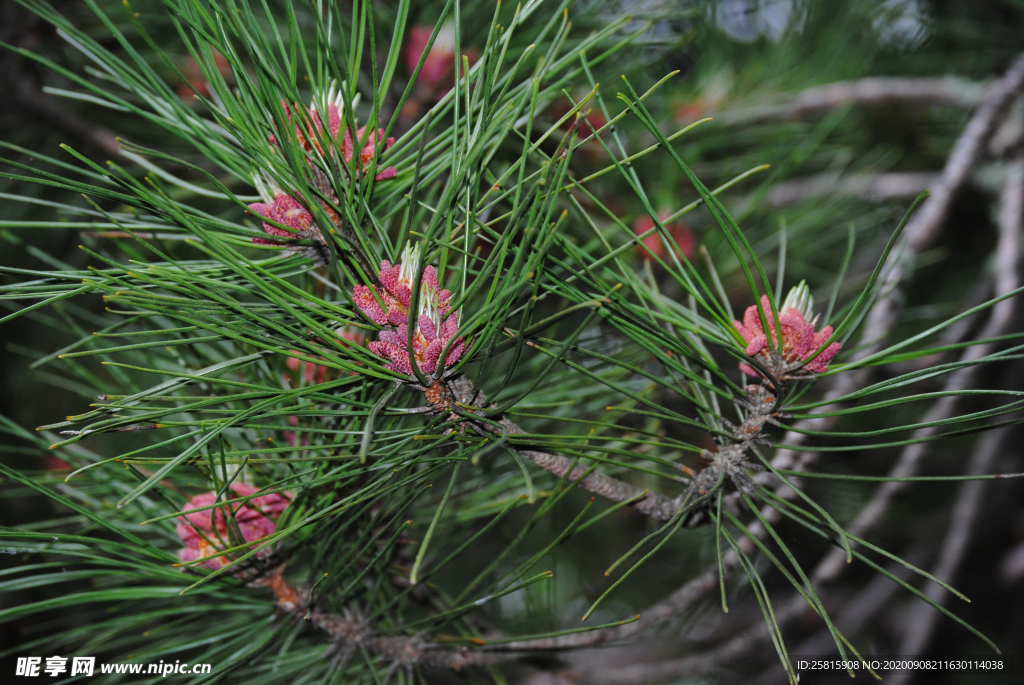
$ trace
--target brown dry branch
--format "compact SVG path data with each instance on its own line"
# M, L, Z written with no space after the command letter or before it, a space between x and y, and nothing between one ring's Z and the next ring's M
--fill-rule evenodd
M859 198L880 202L914 198L930 187L934 186L940 176L935 172L891 172L876 174L860 174L844 175L832 173L788 180L775 185L764 199L768 205L775 208L798 204L815 197L826 196L833 198Z
M961 487L950 515L950 527L941 548L938 562L931 572L946 583L953 582L973 539L974 528L983 504L987 482L982 480L966 481ZM923 654L931 638L940 615L930 604L918 601L907 617L901 622L907 630L898 650L898 655L912 658ZM1000 452L1000 448L1010 432L1009 426L990 432L980 441L973 454L966 472L968 476L988 473ZM944 605L950 594L940 586L933 584L925 593L936 602ZM913 675L913 671L897 671L888 678L889 684L902 685Z
M904 246L891 256L878 298L867 315L862 339L868 343L858 358L864 357L877 351L895 324L902 304L898 291L900 284L911 276L914 259L935 240L956 193L961 189L984 150L997 125L1014 98L1024 87L1024 56L1019 56L1001 79L994 84L968 123L953 149L938 183L933 188L929 198L904 229ZM825 397L837 398L861 387L866 383L869 370L861 367L838 376L835 387ZM775 468L801 470L816 459L816 452L799 453L790 449L777 450L772 462ZM821 417L800 422L797 427L803 430L824 431L836 421L836 417ZM800 445L806 438L806 434L789 431L781 441L788 445ZM832 407L824 406L817 409L819 413L828 412Z
M1000 239L996 252L996 274L997 292L1006 293L1020 286L1020 258L1022 225L1024 221L1024 156L1018 155L1008 166L1006 182L1001 197L999 221ZM962 485L950 517L950 527L933 574L946 582L951 582L958 570L971 542L974 525L978 517L987 483L983 481L968 481ZM934 631L938 617L928 604L915 607L907 624L908 630L900 646L899 655L911 657L923 653ZM988 434L977 446L967 469L969 476L989 472L1010 429L1006 427ZM996 305L987 329L1007 330L1013 319L1014 306L1013 300L1006 300ZM928 589L929 598L944 604L949 594L937 585ZM900 672L893 675L892 682L901 685L908 681L909 672Z
M463 646L458 647L440 646L420 636L404 636L384 635L374 632L369 622L354 612L339 615L320 610L311 605L309 594L298 589L284 578L282 566L278 566L248 582L251 587L268 589L274 594L276 607L279 613L301 620L309 620L312 626L326 633L338 658L346 662L359 648L381 657L395 667L421 666L457 670L473 665L486 665L501 660L502 656Z
M1020 286L1020 257L1022 225L1024 221L1024 160L1018 157L1009 164L1000 199L999 240L994 251L993 277L998 295L1006 294ZM950 583L957 563L953 552L963 553L976 511L984 481L974 481L963 485L944 549L943 558L934 575ZM906 482L891 481L883 484L846 530L862 538L880 521L894 497L910 485ZM862 591L856 600L849 602L836 624L845 632L852 632L885 607L887 602L877 600L882 588L870 592ZM902 656L914 656L922 650L939 615L926 604L907 625L915 627L898 653ZM977 337L983 339L999 336L1010 329L1014 320L1014 301L1006 299L994 306L989 320ZM984 438L974 452L968 474L984 473L1005 436L1006 429L997 429ZM889 474L892 478L906 478L916 474L922 458L927 454L928 443L918 443L906 447ZM810 577L814 583L833 581L845 567L845 553L835 548L819 564ZM832 636L826 630L795 649L794 654L826 654L833 648ZM971 387L981 368L974 365L953 373L942 390L949 391ZM951 396L938 400L924 417L923 422L935 421L952 416L959 397ZM960 361L974 360L994 352L997 345L989 343L969 348ZM886 599L898 588L879 575L868 588L879 582L883 582ZM927 594L938 602L946 595L938 585L932 585ZM915 439L936 434L936 429L923 429L915 433ZM859 619L851 625L844 619L852 610ZM777 679L779 669L773 669L770 674ZM918 651L904 651L912 647Z
M994 254L993 270L997 296L1005 295L1020 286L1019 269L1021 242L1021 227L1024 208L1024 160L1018 159L1008 167L1000 204L999 238ZM882 484L873 497L848 527L850 533L861 538L881 520L895 496L910 486L908 482L890 481ZM1013 322L1014 300L1006 299L993 306L989 321L978 335L979 340L994 338L1007 333ZM930 443L920 442L906 446L889 475L894 478L905 478L915 475L929 448ZM939 398L923 418L922 422L940 421L952 417L960 400L960 396L952 395ZM969 366L952 373L944 390L957 391L971 388L980 374L981 366ZM840 573L844 565L844 555L835 549L814 573L816 580L824 581L832 579ZM968 348L961 356L961 362L973 361L997 351L998 343L987 343ZM924 439L935 435L941 430L935 426L915 431L913 439Z
M419 636L389 636L376 633L368 622L353 613L342 615L322 611L312 606L308 595L289 583L283 576L283 566L278 566L248 582L251 587L266 588L274 593L276 607L280 613L310 621L313 626L327 634L339 657L346 660L359 648L383 658L395 667L421 666L458 670L471 665L485 665L512 658L519 652L558 648L557 640L535 640L497 644L490 650L437 645ZM631 501L639 511L659 520L669 520L679 509L679 501L637 487L579 465L573 466L573 461L559 455L527 449L516 449L517 453L541 468L583 489L616 502ZM458 401L464 405L486 404L486 399L464 376L444 385L437 383L424 391L431 406L437 413L448 413ZM499 422L505 431L500 431L494 426L482 423L476 426L478 430L521 435L526 432L506 418ZM472 411L465 415L469 417L483 415L481 411Z
M931 196L922 206L918 214L911 219L905 230L905 248L902 253L895 253L881 292L888 294L894 292L902 281L908 278L913 268L913 258L935 239L956 195L971 175L973 169L984 152L998 124L1024 86L1024 56L1019 56L1011 65L1002 78L994 84L971 118L950 154L939 181L931 189ZM880 328L891 330L899 309L898 297L887 296L879 299L869 316L869 325L872 318L887 323Z
M838 82L806 89L797 94L793 99L782 104L744 108L722 114L721 119L728 124L747 124L766 121L795 118L823 113L842 106L935 105L961 109L970 109L977 105L985 94L985 85L954 78L900 78L870 77L857 80Z

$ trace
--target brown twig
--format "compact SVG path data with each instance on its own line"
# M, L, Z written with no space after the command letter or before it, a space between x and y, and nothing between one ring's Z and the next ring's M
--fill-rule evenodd
M557 454L525 448L513 447L515 453L551 474L580 488L616 503L629 502L638 511L657 520L668 521L679 511L680 501L661 494L629 484ZM467 379L461 376L444 386L438 383L425 390L427 400L437 413L446 413L457 404L464 406L487 406L487 397ZM498 425L488 422L474 422L476 429L483 433L498 435L527 435L525 431L506 417L500 417ZM469 410L462 414L469 418L482 416L485 412Z
M282 567L278 566L248 583L252 587L269 589L274 595L276 608L279 612L301 620L309 620L311 625L327 634L339 657L345 661L359 648L382 657L394 666L402 667L421 666L459 670L471 665L483 665L498 662L503 656L463 646L457 647L440 646L419 636L400 636L382 635L373 631L368 621L353 613L342 615L326 612L311 606L308 594L291 585L284 577Z
M861 198L873 201L889 201L916 197L922 192L935 184L939 177L937 173L929 172L892 172L877 174L856 174L844 176L837 174L823 174L784 181L773 187L766 197L767 204L775 208L797 204L817 196Z
M725 123L732 124L742 123L746 124L770 120L789 119L818 114L846 105L870 106L893 105L938 105L963 109L969 109L977 105L984 95L984 85L972 82L947 78L871 78L832 83L803 90L788 102L776 105L747 108L724 114L722 118Z
M946 582L952 582L972 541L973 529L984 501L983 497L988 482L980 480L965 482L961 487L950 517L950 527L942 546L938 562L932 572L937 577ZM930 604L919 602L912 610L903 623L908 630L897 652L900 656L914 657L923 653L931 638L940 615ZM1009 426L989 432L977 445L968 466L967 475L976 475L988 472L999 453L1002 444L1010 431ZM925 593L934 601L943 605L951 594L939 585L932 585ZM903 685L913 675L913 671L898 671L891 674L887 680L889 685Z
M680 505L679 501L659 493L644 489L616 479L596 470L592 470L563 456L547 452L525 449L516 449L517 454L544 470L559 478L565 477L567 481L586 491L600 496L612 502L618 503L632 501L631 506L641 513L660 521L668 521L678 512ZM508 429L509 434L524 434L523 430L507 419L502 419L500 423Z
M1008 166L1000 203L999 238L994 254L993 270L997 296L1007 294L1020 286L1019 270L1022 224L1024 216L1024 159L1019 158ZM909 487L907 481L887 481L880 486L871 500L846 529L852 534L861 537L882 518L896 495ZM1006 299L993 306L989 321L978 335L979 339L994 338L1007 332L1013 323L1014 300ZM889 475L894 478L906 478L915 474L930 445L927 441L906 446ZM938 399L921 421L925 423L939 421L952 417L961 398L955 394ZM845 553L834 549L813 574L816 580L827 581L837 576L845 564ZM954 392L972 387L980 372L981 366L968 366L951 374L944 390ZM965 362L977 360L994 352L998 346L995 342L969 347L961 356L960 361ZM941 427L927 427L914 432L913 439L923 439L936 435Z
M996 251L996 291L1004 294L1020 286L1020 263L1021 235L1024 222L1024 156L1018 155L1008 166L1006 179L1001 197L999 218L1000 238ZM952 581L970 544L974 524L983 503L985 481L969 481L962 485L950 518L950 528L942 547L939 560L933 572L939 578L947 582ZM928 604L916 606L898 653L902 656L917 656L925 650L939 617ZM967 469L969 476L988 472L1009 432L1008 427L991 432L977 446ZM1015 302L1003 299L993 310L992 317L981 337L990 337L1008 329L1013 318ZM928 589L929 598L942 604L948 597L948 592L937 585ZM907 681L909 672L894 673L891 681L899 685Z

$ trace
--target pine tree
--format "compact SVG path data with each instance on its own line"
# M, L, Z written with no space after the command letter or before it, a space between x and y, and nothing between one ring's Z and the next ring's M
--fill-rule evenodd
M994 650L995 644L929 593L935 586L967 599L947 582L863 536L842 496L859 497L865 483L946 479L902 473L865 475L815 457L925 445L1015 424L1021 393L979 381L979 366L1015 358L1008 305L1019 290L1020 173L1008 170L993 285L967 309L920 324L899 311L893 292L939 226L956 185L835 229L829 219L851 213L844 198L802 203L785 221L766 209L798 168L827 171L823 140L855 128L835 110L789 139L790 105L728 103L733 120L714 130L703 115L724 107L698 66L687 77L704 98L682 103L671 71L651 75L703 20L659 3L639 3L631 17L615 3L368 3L350 4L165 0L161 15L85 0L92 17L70 19L42 1L22 0L76 52L77 65L8 45L63 79L50 93L108 108L139 135L122 137L111 162L67 144L59 157L5 142L6 201L59 210L59 219L5 221L6 229L83 228L84 269L37 251L49 268L4 267L3 297L18 304L2 321L32 318L71 338L32 361L88 400L88 408L32 431L1 417L3 430L26 452L56 455L68 468L38 472L0 464L11 493L41 493L56 507L51 519L0 532L19 564L1 587L10 592L59 583L70 590L0 610L3 621L29 617L41 626L15 653L95 655L99 662L212 664L194 682L428 683L456 672L470 682L504 682L522 660L623 640L671 616L688 616L700 592L717 591L721 608L757 612L790 682L797 681L783 625L806 606L820 619L841 659L857 660L864 649L833 623L801 545L820 542L952 618ZM1024 66L1016 62L979 100L976 147L986 146L1022 86ZM755 127L766 146L729 155L743 126ZM554 597L578 583L587 587L587 605L569 606ZM980 314L990 317L974 337L948 337ZM756 158L783 148L790 157L779 170ZM749 195L726 206L725 197L741 188ZM754 27L771 38L770 16Z

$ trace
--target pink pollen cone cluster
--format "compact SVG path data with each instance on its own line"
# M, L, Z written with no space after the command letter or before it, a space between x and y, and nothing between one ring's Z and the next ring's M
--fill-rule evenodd
M394 330L387 329L380 332L378 341L369 342L368 347L373 353L390 360L386 368L408 375L413 374L408 351L408 319L412 289L411 274L415 274L418 260L407 249L402 258L413 261L411 265L400 263L393 266L386 260L381 263L379 278L385 290L359 285L355 287L353 295L355 302L368 317L380 326L393 326ZM453 312L449 305L451 293L440 288L434 267L426 266L421 273L420 312L413 335L413 351L417 365L423 373L430 374L437 370L440 355L458 330L458 312ZM451 345L443 363L445 368L455 363L464 351L465 342L458 336Z
M752 357L759 356L765 367L774 373L779 380L787 380L803 361L813 356L832 334L832 326L826 326L819 332L814 332L814 322L808 323L803 313L791 306L779 314L779 323L781 327L782 346L781 365L771 357L778 346L775 323L767 296L762 296L760 306L768 323L771 343L764 330L755 304L747 308L742 322L734 321L734 325L747 343L746 354ZM819 373L826 371L830 360L840 351L841 344L833 342L803 368L806 372ZM745 363L740 365L740 370L749 375L759 377L760 373Z
M234 546L225 513L225 509L230 509L234 519L231 530L236 526L245 542L253 542L273 533L277 527L272 519L278 518L290 502L291 493L272 493L250 499L243 503L235 503L182 515L176 527L176 533L186 546L178 551L179 561L190 562L210 556L220 550ZM218 501L213 491L194 496L185 507L185 511L213 505ZM259 490L255 487L236 482L229 487L234 496L250 496ZM229 564L229 559L218 555L198 565L215 570Z
M280 228L264 221L263 228L268 235L286 238L310 238L322 241L322 237L309 211L295 199L283 193L279 193L274 196L272 204L259 202L250 204L249 209L252 213L262 218L271 220L294 229L294 233ZM281 242L254 236L252 240L254 244L272 245L281 245Z
M375 153L376 146L383 141L382 150L386 150L394 144L394 137L389 137L384 141L384 130L379 128L375 132L371 131L363 144L360 153L361 169L368 170ZM342 155L346 164L350 164L354 154L354 145L350 131L346 129L341 147ZM397 172L394 167L387 167L375 175L375 180L382 180L393 178ZM356 139L362 142L367 127L362 127L356 131ZM337 133L332 132L335 138Z
M346 166L350 165L354 155L355 140L362 142L365 134L366 138L360 151L360 170L367 171L379 145L382 151L389 149L396 140L392 137L384 138L384 129L378 129L366 135L366 127L358 128L354 141L350 130L346 127L340 146L342 157ZM323 125L319 113L314 109L307 109L308 115L312 123L305 135L297 124L295 130L296 138L302 148L310 152L315 148L322 155L323 151L317 136L323 133ZM328 107L328 128L331 138L338 140L342 122L340 105L336 102L329 102ZM375 180L383 180L393 178L397 172L394 167L387 167L375 175ZM283 99L281 103L291 121L291 110ZM271 136L270 143L276 144L276 138Z

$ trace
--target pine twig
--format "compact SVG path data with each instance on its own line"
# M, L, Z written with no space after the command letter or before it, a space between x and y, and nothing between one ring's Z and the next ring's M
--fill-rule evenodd
M729 124L748 124L766 121L795 118L822 113L846 105L872 106L895 105L937 105L961 109L971 109L984 97L984 86L973 82L944 78L871 77L855 80L837 82L805 89L787 102L778 105L745 109L725 115L724 121Z
M858 198L880 202L914 198L937 182L939 175L933 172L891 172L878 174L853 174L844 176L832 173L826 173L784 181L776 185L767 193L766 200L767 204L776 208L799 204L811 198L822 196Z
M513 448L518 455L551 474L614 503L632 502L631 506L641 513L660 521L670 521L680 509L680 501L655 492L637 487L580 464L563 456L548 452L519 448ZM448 385L451 397L427 391L427 399L439 413L448 411L453 402L465 406L487 406L486 396L466 379L460 378ZM474 422L480 432L500 435L527 435L528 433L503 415L496 423ZM478 411L469 411L466 416L471 417L483 414Z
M250 587L267 588L274 594L274 603L279 612L303 620L309 620L314 627L326 633L340 657L344 660L350 657L359 649L378 655L393 664L404 667L419 666L457 670L473 665L484 665L496 662L501 659L499 655L471 649L465 646L453 647L440 647L419 636L391 636L375 633L367 621L353 615L341 616L314 608L310 604L308 595L289 583L283 576L283 568L279 566L249 582Z
M1017 157L1008 167L1000 202L999 238L994 254L993 270L997 296L1007 294L1020 286L1019 270L1022 224L1024 217L1024 158ZM883 517L894 497L909 486L909 482L896 480L883 483L872 498L849 526L850 533L861 537ZM994 338L1008 332L1013 322L1015 303L1012 299L1005 299L994 306L989 320L978 335L980 339ZM906 446L889 475L895 478L905 478L915 474L930 445L924 441ZM937 400L921 422L939 421L953 416L962 397L950 395ZM843 555L835 549L819 566L815 573L815 578L822 581L834 579L845 565ZM969 366L952 373L944 389L954 391L969 388L980 373L980 366ZM961 361L973 361L996 351L996 342L969 347L961 356ZM928 427L915 432L914 439L927 437L938 433L938 427Z
M564 478L584 490L600 496L612 502L618 503L634 500L631 506L639 512L659 521L670 521L679 509L679 502L662 494L634 486L595 470L587 474L588 467L578 464L573 468L573 461L563 456L551 453L532 450L518 449L517 453L540 468L559 478ZM501 420L501 424L507 427L509 434L525 434L523 430L506 418Z
M958 571L974 537L973 533L984 499L987 482L980 480L966 482L961 486L950 515L950 528L942 545L939 560L932 572L937 577L950 583ZM940 615L927 602L914 606L910 616L906 618L907 631L897 653L902 656L913 657L923 654L933 634ZM1008 426L988 433L978 444L968 465L967 474L972 475L987 472L1000 454L1000 448L1010 432ZM950 594L938 585L932 585L927 592L929 598L938 603L945 603ZM891 674L887 680L896 685L903 685L914 672L898 671Z

